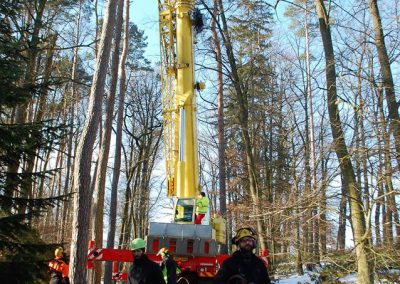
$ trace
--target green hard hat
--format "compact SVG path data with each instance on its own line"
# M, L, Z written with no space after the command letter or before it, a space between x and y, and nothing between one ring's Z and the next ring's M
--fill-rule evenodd
M146 245L144 240L141 238L137 238L135 239L131 242L130 247L133 250L140 249L144 249Z

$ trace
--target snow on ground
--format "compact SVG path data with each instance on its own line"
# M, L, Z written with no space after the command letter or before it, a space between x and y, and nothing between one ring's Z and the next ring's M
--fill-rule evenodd
M274 279L273 283L278 284L295 284L302 283L315 284L318 282L311 280L311 279L309 275L307 274L301 276L296 274L296 275L289 276L285 276L281 278L279 277L275 277L275 281Z
M355 273L351 273L343 277L338 279L341 283L356 283L357 281L357 274Z
M379 271L378 274L380 275L380 279L375 279L374 283L379 284L383 284L389 283L400 284L400 281L395 280L395 279L399 279L400 273L400 269L390 269L383 271ZM352 273L338 279L341 283L352 284L357 283L357 273ZM385 276L380 274L384 274L382 273L392 276L392 281L387 280Z

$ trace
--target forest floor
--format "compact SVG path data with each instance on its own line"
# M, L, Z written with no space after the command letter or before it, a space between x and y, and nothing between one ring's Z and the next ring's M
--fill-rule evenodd
M272 277L272 283L277 284L322 284L326 283L333 284L357 284L357 273L351 273L339 278L333 280L323 281L316 279L320 279L319 273L311 272L311 274L307 273L303 275L293 274L294 275L276 276ZM400 284L400 269L388 269L378 273L380 279L377 278L374 283L377 284Z

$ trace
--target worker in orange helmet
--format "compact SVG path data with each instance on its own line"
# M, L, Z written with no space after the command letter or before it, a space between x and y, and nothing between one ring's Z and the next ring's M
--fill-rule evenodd
M255 230L250 227L245 227L237 230L236 234L232 241L238 248L231 256L224 261L213 280L213 284L240 283L263 284L271 284L267 269L263 261L252 252L257 246L257 235Z
M168 249L164 247L165 248L162 248L158 251L157 256L161 256L162 260L161 265L161 269L164 276L164 281L165 279L166 284L176 284L177 275L181 273L181 270L177 264L173 259L173 257L170 253Z
M64 251L62 247L58 247L55 251L55 258L50 261L48 265L50 270L50 279L51 277L49 284L70 284L68 276L69 270L69 266L66 261Z

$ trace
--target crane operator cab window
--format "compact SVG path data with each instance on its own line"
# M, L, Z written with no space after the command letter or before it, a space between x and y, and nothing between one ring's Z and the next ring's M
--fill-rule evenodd
M195 205L195 199L193 198L184 198L182 199L177 199L175 206L175 210L174 221L176 223L188 223L192 224L194 223L194 219L195 211L194 213Z

